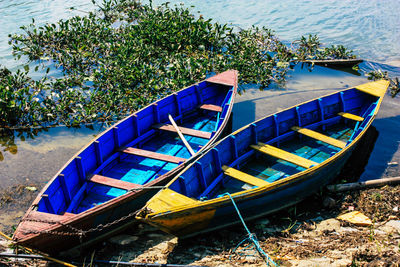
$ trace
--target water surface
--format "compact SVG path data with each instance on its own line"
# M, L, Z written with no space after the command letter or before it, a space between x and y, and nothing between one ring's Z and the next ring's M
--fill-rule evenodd
M221 1L205 0L201 1L191 0L169 1L173 3L184 3L186 7L192 5L203 15L221 23L226 23L243 28L247 28L253 25L260 26L265 26L275 31L280 39L291 41L299 39L301 35L318 34L322 42L327 45L336 44L342 44L351 49L362 58L374 61L387 62L400 61L400 0L360 0L356 1L336 0L267 0L263 1L257 0L225 0ZM152 1L158 4L166 1Z

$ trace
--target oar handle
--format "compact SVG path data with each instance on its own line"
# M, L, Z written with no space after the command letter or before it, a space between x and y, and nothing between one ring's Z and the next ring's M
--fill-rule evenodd
M193 149L191 147L187 141L179 128L170 114L168 114L168 117L171 123L175 129L178 134L178 135L192 156L196 154L195 153Z

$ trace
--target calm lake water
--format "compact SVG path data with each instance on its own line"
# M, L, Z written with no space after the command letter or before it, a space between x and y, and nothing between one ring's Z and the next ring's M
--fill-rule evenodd
M245 0L201 1L183 0L186 6L195 5L200 14L222 23L228 23L237 27L246 28L252 25L266 26L274 30L282 40L292 41L306 34L318 34L324 44L342 44L354 50L357 55L370 61L400 65L400 0L364 0L354 1L332 0L322 1L308 0L263 1ZM4 144L4 140L0 138L0 174L1 180L0 189L6 189L15 184L35 184L42 185L52 177L64 163L96 134L99 130L80 129L74 130L60 127L39 133L36 138L23 141L19 138L14 138L17 150L9 151ZM246 92L237 98L234 108L234 129L256 119L276 111L340 89L366 82L366 77L341 71L318 67L312 72L296 67L285 89L260 91L254 88L247 88ZM14 61L8 43L8 33L20 32L19 27L29 23L33 17L38 24L53 23L60 19L76 15L84 15L84 12L68 10L71 6L87 12L93 8L90 0L71 0L67 1L55 0L0 0L0 63L14 70L23 63ZM360 179L373 179L385 176L400 175L400 153L398 148L400 139L400 103L398 98L393 99L387 96L374 125L380 133L374 150L364 173ZM17 217L22 216L20 212L10 217L7 223L0 218L0 225L16 223ZM386 64L384 68L400 76L400 69ZM360 66L365 69L371 67L368 63Z
M318 34L324 44L342 44L352 49L363 58L373 61L385 62L400 61L400 0L360 0L356 1L340 0L328 0L324 1L312 0L263 0L223 0L219 1L209 0L198 1L194 0L183 0L179 1L168 1L172 3L183 3L187 6L195 6L193 10L198 11L205 16L221 23L226 23L246 29L252 25L263 26L273 29L282 40L292 41L298 39L301 35ZM0 64L11 66L19 65L12 59L11 50L8 45L8 34L18 32L20 26L29 24L34 17L38 24L50 23L75 15L85 15L81 11L70 11L70 6L83 11L92 10L93 6L90 0L71 0L67 1L57 0L0 0ZM159 4L166 1L155 0L153 4Z

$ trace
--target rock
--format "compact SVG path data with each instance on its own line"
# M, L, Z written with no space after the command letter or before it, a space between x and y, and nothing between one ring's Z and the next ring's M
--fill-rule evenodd
M332 218L320 222L317 226L316 230L320 232L327 231L336 231L336 232L340 230L340 222L337 220L333 218Z
M392 209L394 212L398 212L399 211L399 207L397 206Z
M373 234L378 235L385 235L388 233L382 230L376 229L373 231Z
M139 255L134 259L130 262L141 262L148 261L150 258L153 262L155 261L160 264L166 264L168 259L168 255L171 253L178 243L178 238L171 235L164 234L163 237L169 239L162 242L159 241L161 240L155 241L151 240L151 242L146 242L149 247L149 248ZM154 243L155 244L150 244L150 243Z
M329 197L325 197L323 201L323 206L326 208L331 208L335 207L336 203L336 202L333 198Z
M126 235L120 235L110 238L109 241L110 243L122 246L129 245L133 243L139 239L140 238L136 236Z
M366 216L360 212L358 211L351 211L353 212L346 213L341 215L337 217L337 219L342 220L349 222L358 226L370 226L372 225L372 221Z
M168 253L172 252L178 243L178 238L176 237L172 239L164 242L163 243L162 251L164 254L168 254Z
M253 255L247 255L245 258L245 259L247 262L248 263L256 263L259 259L259 258Z
M309 258L311 259L299 260L289 260L290 266L304 267L313 266L331 266L331 260L327 258Z
M37 191L37 188L32 186L28 186L24 188L30 191L34 191L32 192Z
M348 227L341 227L340 230L342 232L358 232L359 230L354 228Z
M392 233L396 233L400 234L400 220L391 220L386 223L386 224L379 228L380 230L385 231L385 232L390 234Z

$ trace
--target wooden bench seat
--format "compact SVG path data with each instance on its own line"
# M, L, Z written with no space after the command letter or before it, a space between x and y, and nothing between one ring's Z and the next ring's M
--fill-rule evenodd
M360 122L364 120L364 118L353 114L344 112L341 112L337 114L347 119L349 119Z
M167 162L179 164L180 163L186 161L186 159L184 158L177 157L170 155L163 154L151 151L136 148L130 147L126 147L119 150L121 151L121 152L130 154L143 157L148 158L159 160Z
M294 154L275 147L270 145L269 145L259 142L258 145L251 145L252 148L258 151L273 157L289 162L307 169L315 165L318 165L318 163L299 156Z
M182 133L182 134L205 139L210 139L212 135L212 133L203 131L195 130L190 128L182 127L179 126L179 128ZM169 131L172 132L176 132L176 129L170 124L157 124L152 127L159 130Z
M231 177L251 185L261 187L269 184L271 184L261 179L248 174L240 171L234 168L227 166L223 165L222 168L224 172L224 174Z
M346 143L342 141L336 139L317 132L309 129L296 126L295 126L291 128L292 130L297 132L301 134L309 137L323 142L336 147L343 149L346 145Z
M210 104L204 104L202 105L198 108L209 111L222 112L222 107L216 105Z
M103 176L101 175L95 174L88 180L91 182L104 185L111 187L122 189L129 191L129 190L141 187L142 185L137 184L108 177Z

